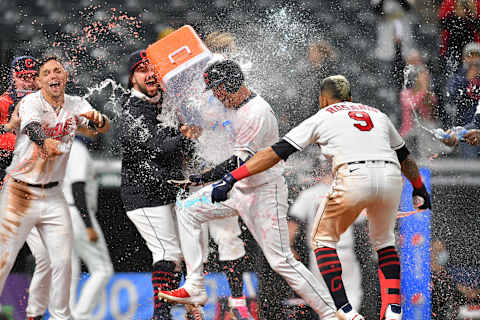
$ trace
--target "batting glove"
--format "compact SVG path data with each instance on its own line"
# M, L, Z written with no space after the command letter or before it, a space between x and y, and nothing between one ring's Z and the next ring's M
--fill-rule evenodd
M417 208L422 209L431 209L431 203L430 196L424 185L422 185L422 187L413 190L412 194L412 198L416 196L418 196L422 198L423 200L423 204Z
M228 174L224 176L220 182L213 184L212 195L212 203L219 202L221 202L227 200L227 195L229 191L233 188L233 186L237 180L229 173Z

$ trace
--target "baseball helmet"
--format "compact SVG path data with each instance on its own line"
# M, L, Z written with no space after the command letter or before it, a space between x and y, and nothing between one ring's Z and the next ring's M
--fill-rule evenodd
M205 90L209 90L217 87L221 84L224 84L225 90L229 93L234 93L238 91L244 82L244 75L239 65L231 60L225 60L221 61L217 61L213 63L206 68L204 72L204 79L206 86Z

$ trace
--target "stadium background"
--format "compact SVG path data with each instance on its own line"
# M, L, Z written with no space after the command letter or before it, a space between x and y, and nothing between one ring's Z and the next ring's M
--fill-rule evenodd
M303 118L308 112L300 98L305 80L305 72L300 68L307 59L308 45L314 41L328 40L336 56L336 71L346 75L352 83L354 100L380 108L390 116L397 126L401 125L398 79L403 77L402 57L397 55L390 59L380 59L375 51L377 44L377 27L386 16L376 12L373 4L366 0L278 1L267 0L253 1L218 0L214 1L175 0L161 1L133 0L118 1L0 0L0 88L4 91L8 85L8 68L13 56L28 54L40 56L48 52L57 53L73 62L70 67L71 76L68 91L82 95L105 79L110 78L125 86L128 75L125 65L127 54L154 42L167 28L176 28L186 24L192 25L202 37L214 30L231 31L238 39L239 47L248 47L253 67L251 74L254 88L268 100L279 115L282 134ZM434 310L440 310L445 303L476 303L480 300L479 265L478 259L480 242L478 207L480 176L478 158L463 159L454 151L419 156L422 166L430 169L434 208L432 214L431 237L445 244L449 257L446 267L451 278L442 280L432 293ZM116 272L149 272L151 258L143 241L125 215L119 195L119 151L115 145L116 133L120 129L116 126L112 132L91 146L97 161L101 186L98 219L103 228ZM420 51L426 65L432 75L432 84L441 101L435 115L440 125L448 125L442 103L444 72L439 56L441 28L437 14L441 0L417 0L407 12L412 30L414 47ZM374 314L378 301L374 256L366 238L365 225L358 225L356 229L356 250L362 263L365 291L363 307L366 314ZM109 86L103 91L88 98L96 108L104 111L115 119L117 108L113 105L105 105L112 90ZM24 247L14 269L18 273L32 273L33 262L28 250ZM249 242L252 270L266 264L245 232L244 236ZM290 177L291 199L303 186ZM208 267L212 272L217 270L214 253ZM462 288L472 289L466 295Z

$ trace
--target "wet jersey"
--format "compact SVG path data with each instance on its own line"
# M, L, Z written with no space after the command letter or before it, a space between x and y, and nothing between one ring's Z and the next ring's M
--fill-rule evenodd
M275 143L279 139L278 124L275 114L268 103L260 96L256 95L248 101L236 111L233 121L234 150L234 154L243 159L245 154L252 156L257 152ZM283 174L284 164L282 161L270 169L237 182L237 185L248 186L248 187L261 185L272 181Z
M373 160L382 160L394 162L399 165L398 159L394 151L404 146L405 143L391 122L387 115L375 108L357 103L341 102L324 108L287 133L283 139L299 150L311 144L317 143L321 148L323 153L332 163L333 171L341 164L358 161Z
M69 205L74 205L74 199L72 191L72 184L76 182L85 182L85 191L86 201L90 214L94 214L97 210L98 185L93 161L86 146L81 142L75 139L72 145L66 171L63 188L64 195Z
M13 160L7 171L14 179L33 184L46 184L52 182L62 182L64 177L71 146L72 145L77 127L88 127L88 120L83 117L77 117L81 114L93 110L92 106L83 98L65 94L64 101L64 105L57 114L55 110L43 97L41 90L31 94L21 100L19 110L19 115L21 120L20 129L17 136ZM61 142L58 148L65 152L54 158L46 159L40 152L41 148L31 140L24 132L25 127L32 122L36 122L40 123L47 138L53 138Z

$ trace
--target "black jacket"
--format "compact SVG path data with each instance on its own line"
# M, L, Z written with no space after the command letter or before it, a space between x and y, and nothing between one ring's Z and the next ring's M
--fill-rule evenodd
M156 104L152 104L133 96L126 96L123 104L121 133L122 157L121 182L121 196L126 210L130 211L140 208L160 206L175 202L179 187L167 183L167 179L183 179L182 168L185 159L192 149L192 142L184 137L179 130L169 127L162 127L156 116L162 111Z

